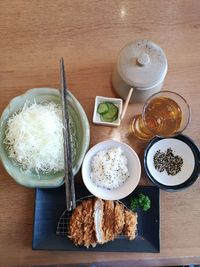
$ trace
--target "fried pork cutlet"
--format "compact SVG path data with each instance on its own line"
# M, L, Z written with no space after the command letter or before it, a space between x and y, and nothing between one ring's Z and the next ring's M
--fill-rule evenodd
M83 222L82 208L82 204L79 204L74 210L72 215L70 219L69 228L69 238L73 241L76 246L79 245L83 245L84 243L84 239L83 224L84 220Z
M116 201L115 203L114 216L114 234L115 238L122 233L124 226L124 205L119 203L119 202Z
M105 242L107 242L113 240L114 240L114 202L112 201L104 201L104 212L103 219L104 217L103 230L105 238Z
M83 232L84 230L83 238L84 246L86 246L88 248L91 244L94 248L96 245L96 239L95 235L94 228L93 207L93 199L87 199L89 200L84 200L82 203L82 214L84 223L83 224Z
M124 228L123 230L125 235L129 240L133 240L135 237L137 226L137 214L129 210L125 209L124 208L125 222Z
M94 218L95 232L97 243L102 244L105 242L105 238L103 229L103 225L104 215L103 217L104 211L104 201L100 199L95 199L94 204L94 211L93 216Z
M130 240L134 239L135 237L137 226L137 214L131 211L124 207L124 205L118 202L110 201L105 201L98 198L94 199L90 198L81 202L74 210L70 219L69 228L69 238L73 241L75 245L83 245L87 247L91 246L96 246L96 244L103 244L107 242L112 240L122 233Z

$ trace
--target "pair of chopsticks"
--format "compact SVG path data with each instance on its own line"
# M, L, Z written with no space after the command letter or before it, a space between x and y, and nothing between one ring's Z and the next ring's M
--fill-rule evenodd
M69 210L74 209L76 206L75 190L73 170L72 157L71 138L69 124L69 114L67 96L67 88L65 74L64 62L63 58L61 58L60 63L60 70L61 88L62 108L63 124L64 150L64 176L66 196L66 209Z
M67 99L67 88L65 74L64 62L63 58L61 58L60 63L60 71L61 87L62 107L63 123L64 151L64 176L66 196L66 209L69 211L77 206L76 205L75 191L74 180L72 158L71 138L69 124L69 113ZM124 117L127 109L133 90L133 88L131 88L128 95L126 100L124 106L121 116L121 121Z

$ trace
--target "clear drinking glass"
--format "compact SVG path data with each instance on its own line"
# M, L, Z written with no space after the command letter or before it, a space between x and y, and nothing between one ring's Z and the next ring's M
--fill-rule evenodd
M145 102L142 113L143 114L135 115L131 124L131 129L135 136L139 138L139 139L148 140L156 136L165 137L169 137L180 134L187 126L190 120L190 108L188 104L184 98L180 95L174 92L168 91L162 91L153 95Z

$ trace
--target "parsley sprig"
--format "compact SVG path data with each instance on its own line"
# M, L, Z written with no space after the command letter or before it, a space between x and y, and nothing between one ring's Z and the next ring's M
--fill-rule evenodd
M134 197L133 196L130 200L130 206L131 210L135 211L137 208L141 208L144 211L146 211L150 209L151 205L151 201L149 197L148 196L141 193L138 196Z

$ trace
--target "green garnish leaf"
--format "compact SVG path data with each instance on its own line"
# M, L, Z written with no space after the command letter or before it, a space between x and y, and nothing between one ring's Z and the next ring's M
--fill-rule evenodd
M148 196L141 193L136 197L132 197L130 201L130 206L131 210L135 211L135 209L139 207L144 211L146 211L150 209L151 205L151 201L149 197Z
M130 201L131 201L130 204L130 206L131 210L135 211L139 206L139 203L137 198L136 197L132 197Z
M138 199L140 206L141 207L143 211L147 211L149 208L150 210L151 202L148 196L145 195L141 193L140 195L139 193Z

